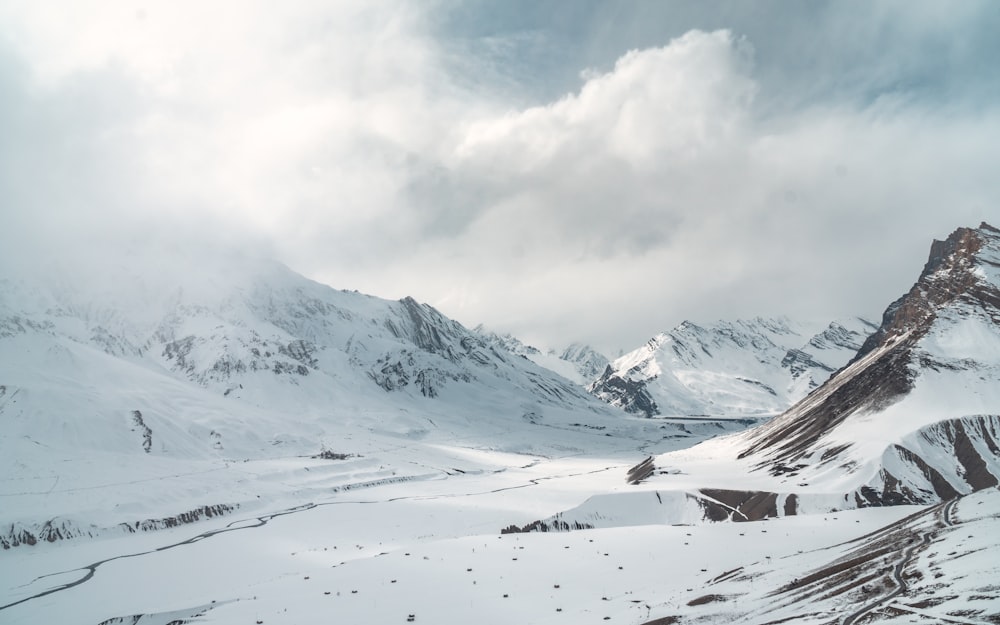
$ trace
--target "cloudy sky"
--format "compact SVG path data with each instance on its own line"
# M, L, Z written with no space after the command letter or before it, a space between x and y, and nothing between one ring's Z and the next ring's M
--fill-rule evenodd
M538 0L312 0L277 2L245 0L6 0L0 4L0 261L8 266L42 257L102 252L151 236L254 249L322 282L391 298L412 295L470 326L482 323L547 347L582 339L610 352L632 347L681 321L783 313L808 320L878 313L916 279L932 238L942 238L958 226L1000 219L1000 2L769 2Z

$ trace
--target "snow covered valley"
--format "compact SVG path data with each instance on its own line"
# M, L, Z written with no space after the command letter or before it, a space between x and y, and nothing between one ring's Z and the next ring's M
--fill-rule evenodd
M449 623L720 622L767 623L794 615L798 622L834 623L898 588L891 570L898 564L908 592L877 605L867 618L905 622L997 622L999 565L996 560L1000 495L994 488L961 498L953 508L900 506L795 516L753 522L654 524L560 532L500 534L501 524L531 521L597 492L625 490L623 458L534 459L487 452L469 454L444 449L454 463L464 455L466 473L347 489L304 503L272 500L255 509L154 532L48 543L2 552L3 603L0 618L5 623L387 623L408 622ZM296 473L289 462L243 468L257 474L270 470L291 486L322 466L316 461L303 462ZM324 470L331 482L348 478L350 460L340 470ZM474 466L492 469L476 475Z
M850 362L781 414L698 415L625 412L527 357L412 300L389 301L325 287L272 264L231 268L180 290L109 277L109 293L94 299L83 289L43 287L29 280L0 282L0 624L154 625L273 623L624 623L635 625L714 623L1000 623L1000 232L984 224L935 243L917 284L893 304ZM653 370L671 357L652 354L642 379L618 379L667 392ZM784 381L782 349L759 365ZM716 344L697 334L705 354Z

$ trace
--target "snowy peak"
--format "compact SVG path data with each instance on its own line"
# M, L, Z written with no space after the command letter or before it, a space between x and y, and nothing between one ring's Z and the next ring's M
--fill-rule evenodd
M573 364L582 379L588 383L599 377L609 364L608 358L588 345L573 343L559 354L560 360Z
M447 318L431 306L418 303L411 297L406 297L399 301L403 308L402 323L395 323L391 318L386 321L387 328L398 338L409 340L419 348L431 353L440 354L453 361L458 358L453 347L456 342L461 343L461 339L469 333L459 324Z
M334 289L307 279L276 263L261 261L250 264L204 265L177 283L153 273L143 282L143 266L112 269L122 272L115 280L102 273L99 287L47 280L5 280L0 286L0 335L5 350L61 353L59 365L71 376L90 350L121 360L130 367L167 375L176 381L191 382L215 395L278 409L351 403L372 410L404 410L415 400L434 399L438 411L496 415L498 405L506 406L520 418L522 412L539 412L539 407L613 414L579 387L469 330L432 307L407 297L396 302Z
M845 362L845 355L856 353L866 339L878 326L862 318L853 318L846 324L835 321L830 323L828 327L811 338L803 348L789 349L780 365L789 371L794 379L805 379L810 390L816 387L834 371L837 364ZM821 355L822 360L817 360L817 355Z
M947 306L966 306L978 309L1000 310L1000 231L984 222L977 229L959 228L943 241L933 240L929 257L917 281L909 291L886 309L879 329L866 341L858 355L859 358L877 348L907 333L914 333L921 336L927 331L941 309Z
M590 388L595 395L628 411L652 415L708 415L741 416L774 414L782 410L817 386L851 357L875 326L871 322L858 318L834 322L815 334L806 326L784 317L772 318L757 317L749 320L722 321L706 326L685 321L670 332L656 335L644 345L614 361Z
M752 459L775 475L816 473L838 466L868 483L856 494L869 503L925 502L953 493L963 493L995 481L1000 472L996 440L1000 393L1000 231L984 223L977 229L959 228L947 240L933 242L928 260L914 287L887 308L880 329L867 340L853 361L808 397L776 419L748 433L741 457Z
M491 331L481 324L472 329L490 344L498 346L512 354L530 359L538 356L542 354L541 350L533 346L526 344L516 337L508 333L501 334Z
M589 346L575 343L559 353L555 350L544 351L525 343L509 333L501 334L486 329L482 324L473 330L488 342L516 355L526 359L561 376L579 386L583 387L589 384L601 374L608 365L608 359Z

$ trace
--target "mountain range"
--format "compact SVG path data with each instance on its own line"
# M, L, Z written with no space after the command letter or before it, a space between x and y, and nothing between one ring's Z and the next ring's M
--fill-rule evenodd
M548 622L709 623L1000 622L996 533L1000 506L1000 231L985 223L935 242L914 286L888 306L878 324L858 317L812 326L781 317L682 325L611 361L584 345L544 353L510 336L465 327L411 298L391 301L323 286L270 261L231 257L157 273L140 254L101 268L0 279L0 579L0 621L14 623L328 622Z
M810 394L773 419L748 431L649 459L648 467L684 467L683 477L672 471L646 469L642 489L630 489L623 494L630 498L645 491L647 502L678 522L705 515L734 521L873 506L935 503L1000 484L1000 384L1000 232L985 223L977 229L960 228L944 241L933 242L929 259L912 289L889 305L877 330L863 341L853 358ZM581 511L559 514L565 520L590 523L599 515L605 522L611 517L592 510L593 502L587 502ZM670 512L662 508L668 489L680 506ZM725 466L729 472L719 475L718 467ZM652 367L652 357L642 363ZM742 481L746 488L733 488Z
M0 285L0 408L5 426L0 451L3 473L27 488L15 491L0 529L0 546L9 547L40 541L158 527L256 505L262 493L235 488L224 480L214 485L185 484L148 498L142 481L136 487L111 481L120 492L99 485L124 470L159 480L217 466L291 456L362 454L405 441L440 442L466 441L467 446L517 453L565 454L665 440L678 447L744 425L731 420L692 424L632 420L587 393L583 387L532 361L541 354L515 340L477 332L410 298L392 301L331 288L306 279L274 261L226 258L213 270L203 266L182 284L164 284L135 257L128 266L97 271L100 287L47 280L8 280ZM105 490L131 501L124 512L114 513L94 493ZM577 361L585 371L597 354L577 347ZM396 467L373 473L373 480L397 478L403 471ZM47 497L50 487L67 490L64 498ZM569 370L577 365L549 356ZM539 429L555 432L556 436L538 436Z
M861 317L832 322L816 333L786 318L757 318L748 320L723 321L703 326L686 321L669 332L657 334L643 346L614 360L588 388L593 394L629 412L647 415L696 415L729 416L774 415L810 392L848 361L877 326Z

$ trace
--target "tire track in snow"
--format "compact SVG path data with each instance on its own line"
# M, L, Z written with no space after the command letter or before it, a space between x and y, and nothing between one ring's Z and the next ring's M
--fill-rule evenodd
M908 585L902 575L903 571L912 561L917 551L928 545L937 533L933 530L929 530L923 533L920 542L911 545L904 550L902 558L893 566L892 577L897 587L893 592L886 596L871 602L849 615L843 620L842 625L853 625L861 618L904 593L908 590ZM945 527L955 526L950 516L958 499L951 499L942 507L942 521Z

